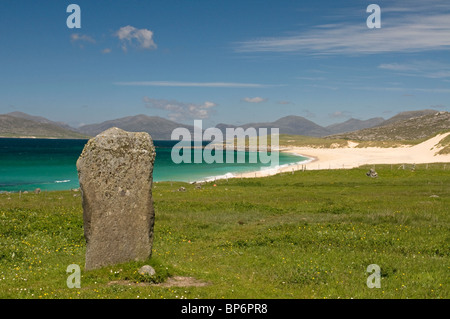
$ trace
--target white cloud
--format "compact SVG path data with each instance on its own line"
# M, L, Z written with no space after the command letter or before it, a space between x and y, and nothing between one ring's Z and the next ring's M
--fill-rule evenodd
M414 88L410 90L412 90L427 93L439 93L450 94L450 88Z
M85 35L76 33L72 33L70 37L72 42L83 42L96 43L96 42L92 37Z
M245 83L223 82L188 82L166 81L139 81L137 82L118 82L114 83L115 85L130 86L150 86L173 87L201 87L224 88L263 88L275 86L281 86L279 85L272 85L249 83Z
M251 97L246 97L242 99L242 101L250 103L259 103L264 102L268 99L264 98L258 97L249 98Z
M399 87L382 87L366 86L362 86L360 87L354 87L351 89L359 90L378 91L397 92L416 92L431 93L435 93L450 94L450 88L415 88L409 87L411 88ZM411 94L409 93L407 94L409 95Z
M324 85L310 85L308 86L313 88L324 89L331 90L335 91L339 89L340 88L336 86Z
M396 63L392 63L388 64L382 64L378 66L378 68L383 69L391 70L396 71L407 71L414 70L411 65L400 64Z
M113 51L109 48L106 48L102 50L103 55L104 54L108 54L112 52Z
M186 103L173 100L157 99L146 97L142 98L146 108L160 109L168 111L168 118L173 121L184 121L194 119L208 119L214 110L212 109L218 104L208 101L207 101L202 104Z
M390 63L380 64L377 68L393 71L403 75L412 76L417 76L437 79L450 78L450 65L441 62L426 60L428 61L412 61L405 63Z
M326 79L325 77L307 77L304 76L300 77L296 77L296 79L308 81L322 81Z
M335 54L348 54L352 55L373 54L392 52L418 52L430 50L450 50L450 13L407 13L393 16L382 16L382 27L378 29L368 29L365 23L347 23L320 25L303 32L290 36L269 37L236 43L235 51L240 52L295 52L318 55Z
M137 42L138 47L145 49L156 49L157 45L154 43L153 36L153 32L147 29L138 29L132 26L128 25L129 26L122 27L115 33L115 37L116 35L122 43L122 50L127 51L129 45Z

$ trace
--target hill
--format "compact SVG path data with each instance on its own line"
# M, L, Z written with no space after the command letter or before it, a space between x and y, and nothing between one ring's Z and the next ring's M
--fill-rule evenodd
M95 136L103 131L112 127L117 127L130 132L148 132L154 140L170 140L171 138L172 131L177 128L182 127L187 128L193 135L193 126L178 123L159 117L140 114L141 115L132 116L111 120L96 124L85 125L77 129L80 133L92 136Z
M258 131L259 128L267 128L270 135L270 128L279 128L279 134L302 135L314 136L316 137L320 136L329 135L330 131L323 127L303 117L299 116L287 116L277 120L273 122L257 123L250 123L238 126L244 129L252 127ZM237 126L228 124L221 123L215 126L218 128L225 134L227 128L236 128Z
M35 116L24 113L23 112L15 111L16 112L7 113L6 115L14 116L15 117L33 121L40 123L47 124L51 124L62 128L68 130L76 132L76 129L63 122L56 122L40 116Z
M420 117L425 115L434 114L438 113L440 111L429 109L424 109L426 110L411 111L407 111L399 113L396 115L383 122L380 123L376 126L384 126L395 123L395 122L404 121L413 118Z
M441 132L450 130L450 112L434 112L428 114L392 122L391 119L386 121L388 124L371 128L355 131L353 132L331 135L325 138L340 139L348 139L360 141L409 141L425 139ZM401 115L397 119L405 115L398 114Z
M54 124L38 122L33 120L27 119L6 114L0 116L0 137L23 137L46 138L77 139L88 138L84 135L61 127Z
M375 117L377 118L373 118L366 120L361 120L352 118L344 122L330 125L325 127L328 130L333 134L335 134L354 131L362 129L369 128L379 125L384 122L385 122L385 119L381 117Z

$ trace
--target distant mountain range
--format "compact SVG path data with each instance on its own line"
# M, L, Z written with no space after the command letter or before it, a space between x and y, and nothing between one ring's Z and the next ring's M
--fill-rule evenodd
M7 115L22 119L33 121L44 124L48 124L52 125L71 131L75 131L77 130L71 127L67 124L63 122L55 122L40 116L34 116L21 112L15 111L17 112L12 112L5 115Z
M270 134L270 128L279 128L279 133L282 134L300 135L319 136L324 136L330 134L330 131L323 127L303 117L299 116L287 116L277 120L273 122L257 123L250 123L237 126L222 123L215 126L223 132L224 136L226 132L226 128L235 128L240 127L245 130L251 127L255 128L259 132L259 128L266 128L268 129L267 133Z
M435 110L429 109L424 109L426 110L410 111L401 112L376 126L384 126L398 122L420 117L426 115L439 113L440 112ZM368 128L370 127L365 127ZM343 132L338 132L341 133Z
M426 109L427 110L401 112L387 120L381 117L377 117L366 120L361 120L352 118L344 122L330 125L325 127L319 125L301 116L290 116L284 117L273 122L263 123L251 123L240 125L244 129L249 127L260 128L279 128L279 134L298 135L302 135L316 137L351 138L361 137L365 134L358 134L362 130L367 130L363 132L371 132L370 129L374 129L378 127L382 127L395 124L399 130L403 127L401 123L408 120L428 115L433 115L439 113L439 111ZM237 126L225 124L219 124L215 126L225 133L226 128L236 128ZM445 128L446 123L440 123L443 125L438 125L423 131L427 132ZM450 129L450 123L447 123L447 128ZM415 135L420 136L419 131ZM356 132L353 134L349 133Z
M384 125L385 119L381 117L372 118L367 120L361 120L352 118L344 122L330 125L325 128L331 133L329 134L335 134L354 131L374 127L380 125Z
M74 130L69 130L65 124L57 124L44 118L30 116L24 113L15 112L10 114L0 115L0 137L23 137L46 138L57 138L66 139L71 138L75 139L86 138L86 136Z
M148 132L154 140L170 140L172 131L176 128L181 127L187 128L193 135L193 126L178 123L160 117L143 115L142 115L131 116L108 121L97 124L85 125L78 128L77 131L83 134L91 136L95 136L105 130L112 127L117 127L130 132Z
M328 138L347 139L351 140L370 141L412 141L427 138L441 132L450 131L450 112L438 112L429 110L425 110L420 112L404 112L399 114L375 127L363 129L351 132L341 133L326 137Z
M223 123L216 125L225 135L226 128L235 128L240 127L244 129L252 127L256 129L267 128L270 135L270 128L279 128L279 134L300 135L319 137L327 137L351 139L379 139L394 138L405 139L430 134L446 129L450 131L450 122L449 117L450 113L433 110L402 112L386 120L380 117L362 120L352 118L344 122L323 127L303 117L294 115L283 117L273 122L257 123L250 123L237 126ZM62 122L55 122L39 116L33 116L19 111L0 115L0 137L36 137L59 138L89 138L111 127L117 127L129 131L149 133L154 140L170 140L172 131L179 127L187 128L192 134L194 126L182 124L156 116L138 115L111 120L96 124L85 125L78 128L74 128ZM436 114L440 114L438 118Z

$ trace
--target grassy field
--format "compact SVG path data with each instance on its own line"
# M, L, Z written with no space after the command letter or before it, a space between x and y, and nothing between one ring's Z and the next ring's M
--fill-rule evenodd
M330 170L298 172L257 179L237 179L206 184L200 189L185 183L156 183L153 191L156 215L153 257L148 261L123 264L87 272L83 270L85 247L80 193L71 191L18 194L0 194L0 298L280 298L449 298L450 242L449 222L450 192L450 164L416 165L415 171L388 166L375 166L380 178L370 178L365 175L369 167L347 170ZM164 282L170 276L193 277L209 284L201 287L155 286L152 282ZM71 264L81 265L81 288L69 289L66 284L68 274L65 269ZM367 279L370 274L366 270L371 263L381 267L381 288L367 288ZM158 275L154 278L141 276L136 272L144 263L153 265ZM177 191L180 186L186 187L185 193Z

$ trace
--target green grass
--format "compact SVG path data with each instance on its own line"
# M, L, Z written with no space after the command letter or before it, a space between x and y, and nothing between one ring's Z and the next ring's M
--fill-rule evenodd
M439 146L440 147L444 147L436 154L442 155L446 154L450 154L450 134L443 139L440 141Z
M340 147L344 147L348 145L348 139L336 139L317 137L306 136L300 135L296 135L280 134L278 138L279 138L278 145L282 147L312 147L321 148ZM244 143L245 147L249 147L250 141L253 147L259 145L260 136L256 137L246 137ZM236 138L227 142L234 146L238 146L238 141L242 142L242 138ZM271 135L266 135L263 140L270 146L271 144ZM225 142L223 146L227 145Z
M257 179L236 179L204 185L201 190L184 183L155 183L153 192L156 214L153 256L149 261L128 263L84 272L85 245L80 194L71 191L34 194L0 194L0 298L327 298L449 298L450 236L449 227L450 187L450 164L416 165L415 170L376 165L379 178L370 178L365 175L369 167L347 170L330 170L298 172ZM165 287L141 284L149 281L163 282L170 276L190 276L211 284L203 287ZM71 264L81 265L81 288L68 289L66 267ZM368 289L366 283L369 274L365 271L371 263L381 267L381 288ZM143 277L136 272L144 264L152 264L159 275L154 278ZM141 285L110 284L120 280L128 280ZM180 186L186 187L186 192L176 192Z
M344 147L348 145L348 140L344 139L338 139L326 138L314 137L298 135L294 135L280 134L279 139L279 146L307 147L330 148L331 146L338 147Z

